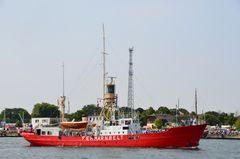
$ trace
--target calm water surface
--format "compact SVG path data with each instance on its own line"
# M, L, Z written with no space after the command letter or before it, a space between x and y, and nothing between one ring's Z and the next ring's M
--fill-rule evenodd
M8 138L0 137L0 159L46 159L44 158L51 159L128 159L126 158L136 159L192 159L240 159L240 140L201 140L199 150L186 150L164 149L160 149L150 148L146 149L138 148L133 149L129 148L102 148L70 147L30 147L28 142L27 142L22 138L17 138L12 137Z

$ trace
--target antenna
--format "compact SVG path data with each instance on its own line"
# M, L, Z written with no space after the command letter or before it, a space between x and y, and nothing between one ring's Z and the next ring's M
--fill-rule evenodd
M62 71L63 75L62 73L63 83L63 97L65 93L65 85L64 72L64 63L63 61L62 67L63 71L62 69L63 73Z
M106 78L105 63L105 57L106 53L105 46L105 31L104 24L102 25L103 37L103 53L102 51L103 57L103 98L104 100L105 88L105 84L106 80L105 82Z
M59 105L61 110L60 113L61 122L64 122L65 106L65 101L66 97L65 96L65 86L64 82L65 84L64 77L64 61L62 67L63 71L62 76L63 74L62 80L63 78L63 84L62 82L63 86L63 94L60 98Z
M133 72L134 74L133 67L133 58L132 60L133 49L135 48L131 47L133 48L129 48L129 70L128 85L128 107L131 108L131 115L132 119L134 115L134 91L133 76Z
M4 108L4 123L6 123L6 108Z
M68 112L67 110L68 114L70 114L70 102L68 97Z
M176 127L178 124L178 111L180 103L179 97L178 99L178 103L176 105Z
M197 103L198 105L197 100L197 88L195 88L195 107L196 119L196 123L198 123L198 119L197 108Z

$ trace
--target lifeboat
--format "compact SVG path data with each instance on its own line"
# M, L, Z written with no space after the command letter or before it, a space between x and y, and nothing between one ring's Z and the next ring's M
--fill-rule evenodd
M61 122L60 125L62 129L85 129L87 126L88 122L86 121L80 121L76 122Z

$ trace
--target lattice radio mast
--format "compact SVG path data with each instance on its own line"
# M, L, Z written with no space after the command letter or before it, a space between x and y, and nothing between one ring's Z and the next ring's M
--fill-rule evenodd
M129 70L128 85L128 107L131 108L131 116L133 119L134 115L134 90L133 75L134 71L133 70L133 61L132 59L133 47L131 48L129 48Z

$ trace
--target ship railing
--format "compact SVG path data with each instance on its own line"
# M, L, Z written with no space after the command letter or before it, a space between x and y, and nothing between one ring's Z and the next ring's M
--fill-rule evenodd
M135 134L134 133L131 127L129 125L129 130L131 134Z

